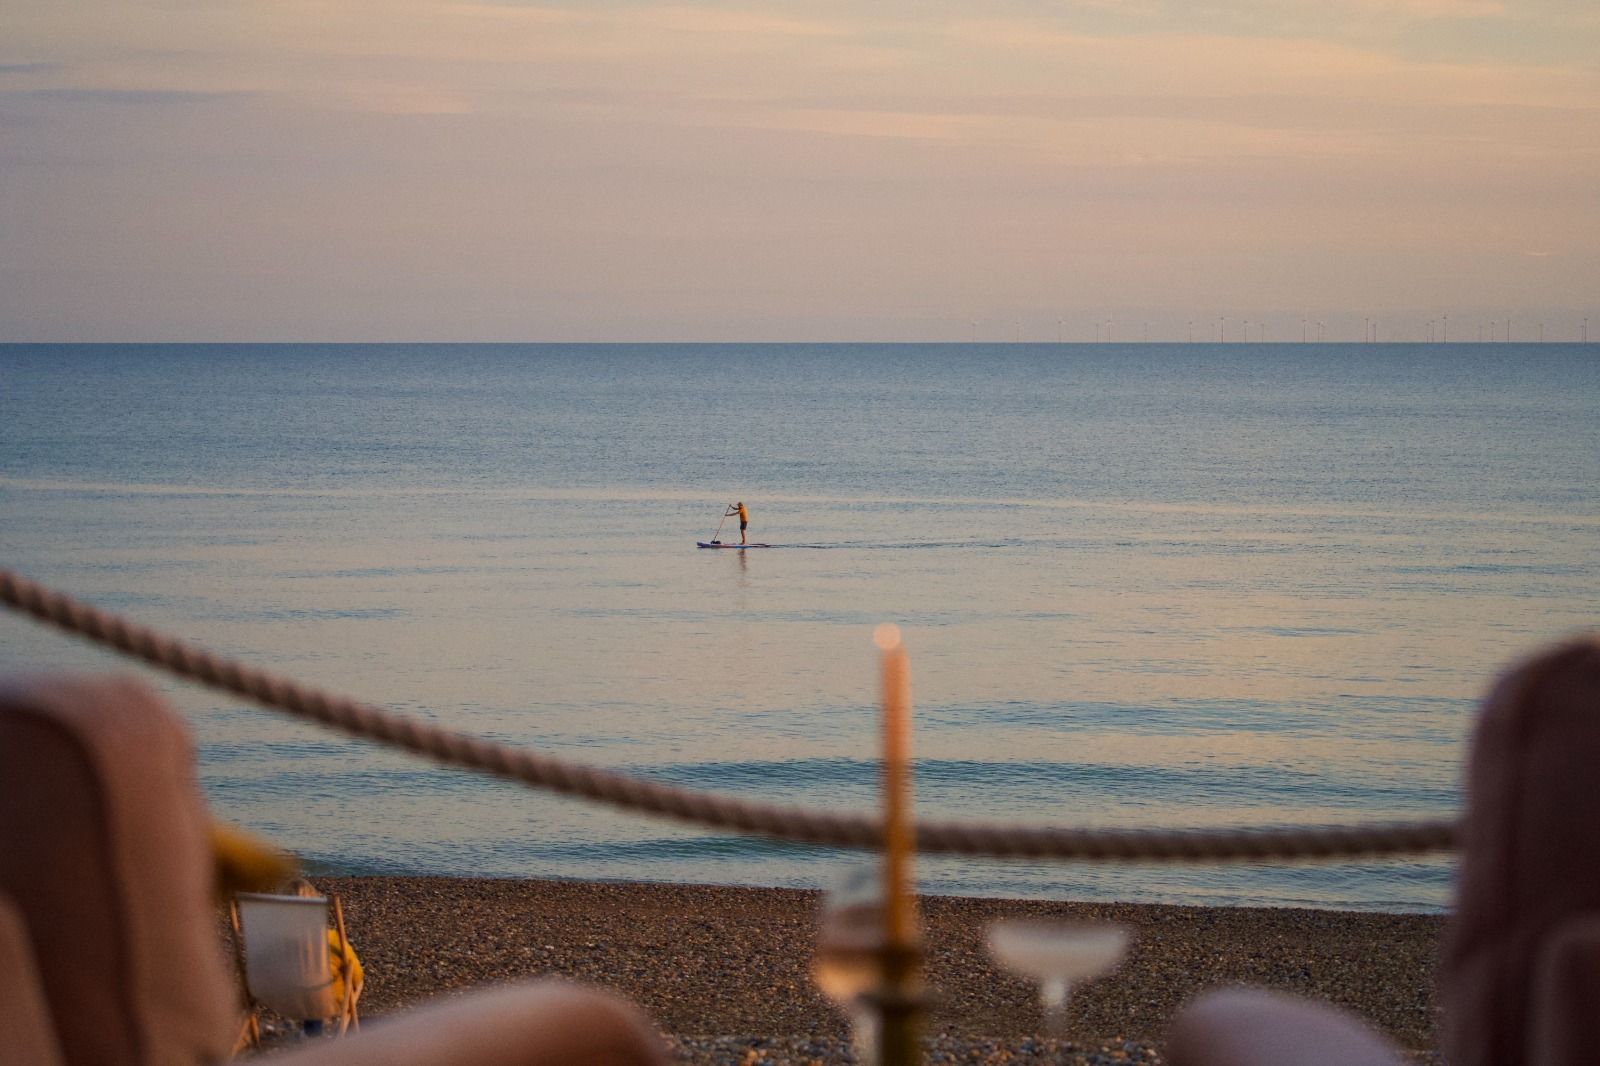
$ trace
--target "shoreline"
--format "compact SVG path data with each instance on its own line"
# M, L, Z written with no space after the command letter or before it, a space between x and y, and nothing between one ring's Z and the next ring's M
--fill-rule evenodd
M362 1014L373 1018L489 982L557 976L614 991L641 1006L673 1044L682 1062L849 1062L846 1018L816 990L809 973L821 893L813 890L648 883L392 876L352 877L319 876L316 885L341 897L348 933L367 970ZM983 928L997 917L1048 917L1123 922L1134 930L1131 952L1116 972L1074 991L1067 1040L1078 1049L1068 1060L1157 1062L1165 1024L1186 999L1208 987L1245 983L1327 1001L1357 1012L1423 1061L1433 1061L1436 1037L1433 971L1444 915L1263 908L1130 904L928 896L920 900L930 1006L924 1035L978 1061L1025 1061L1038 1051L1039 1014L1034 987L997 969L982 945Z

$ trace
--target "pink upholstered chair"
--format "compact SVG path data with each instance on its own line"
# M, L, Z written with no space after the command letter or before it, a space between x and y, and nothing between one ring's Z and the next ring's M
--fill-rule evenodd
M1177 1016L1169 1032L1167 1051L1174 1066L1401 1066L1405 1062L1393 1046L1358 1017L1327 1004L1257 989L1233 988L1204 994Z
M241 1009L235 976L224 960L211 893L213 873L205 810L193 778L191 750L183 726L146 687L126 680L0 680L0 1060L10 1066L187 1066L226 1059L239 1028ZM548 982L500 988L410 1013L352 1038L273 1059L284 1066L393 1063L397 1066L640 1063L665 1062L655 1031L631 1005L595 991Z
M1439 986L1446 1019L1445 1051L1452 1066L1576 1066L1600 1061L1600 641L1585 639L1540 655L1504 677L1490 695L1474 736L1469 760L1467 813L1456 906L1441 961Z
M1446 1056L1452 1066L1583 1066L1600 1061L1600 735L1600 641L1581 640L1543 653L1508 673L1493 689L1477 725L1469 758L1467 807L1456 902L1438 972ZM1403 1061L1396 1050L1355 1017L1329 1007L1262 991L1228 990L1202 996L1174 1020L1167 1047L1173 1066L1393 1066Z

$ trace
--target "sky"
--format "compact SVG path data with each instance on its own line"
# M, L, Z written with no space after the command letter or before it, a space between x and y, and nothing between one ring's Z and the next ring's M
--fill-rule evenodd
M609 0L571 6L438 0L4 0L0 23L0 341L992 341L1245 339L1294 340L1323 322L1326 339L1503 338L1565 340L1600 337L1600 5L1590 0L914 0L691 3Z

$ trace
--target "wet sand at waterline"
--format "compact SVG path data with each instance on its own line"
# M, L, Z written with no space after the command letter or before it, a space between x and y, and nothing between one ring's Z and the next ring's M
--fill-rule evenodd
M802 890L566 881L388 877L326 878L318 886L341 895L350 936L367 968L362 1007L368 1021L487 982L555 977L607 988L637 1003L654 1020L684 1062L850 1062L846 1019L818 992L810 977L820 894ZM1325 1000L1356 1011L1427 1062L1436 1039L1432 972L1444 919L1440 916L1295 909L1227 908L929 897L921 901L929 986L934 1002L928 1018L929 1061L1046 1061L1058 1048L1038 1039L1040 1015L1033 986L998 970L982 946L983 929L997 917L1052 917L1122 922L1134 930L1131 952L1115 973L1084 986L1072 996L1068 1062L1158 1062L1166 1023L1185 1000L1208 987L1246 983Z

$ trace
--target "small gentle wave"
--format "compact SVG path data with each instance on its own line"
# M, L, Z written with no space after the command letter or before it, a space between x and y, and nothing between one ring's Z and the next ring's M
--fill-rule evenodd
M992 762L950 759L918 759L912 768L919 801L928 809L963 812L982 818L988 810L1068 810L1110 807L1202 810L1207 806L1260 811L1262 822L1281 821L1284 810L1362 811L1378 807L1395 812L1446 815L1456 808L1460 793L1450 784L1426 784L1405 773L1381 781L1370 776L1356 779L1281 767L1227 766L1160 767L1061 762ZM212 786L215 795L233 800L332 790L353 800L390 791L426 796L518 787L450 768L407 765L365 765L351 759L349 746L322 742L283 740L205 746L201 764L231 769ZM804 758L781 761L734 761L627 766L624 770L645 778L693 788L831 806L869 807L875 803L882 771L873 759ZM981 811L971 811L972 796L985 797Z
M996 762L949 759L915 759L912 770L919 797L930 805L962 807L967 796L1006 797L1000 807L1051 800L1065 804L1090 793L1106 804L1193 805L1246 803L1268 813L1285 805L1360 810L1376 806L1396 810L1449 813L1460 799L1454 787L1426 785L1403 776L1400 780L1347 779L1281 767L1245 766L1158 767L1060 762ZM771 762L715 762L631 767L638 775L677 784L744 793L872 798L882 773L875 760L810 758Z

